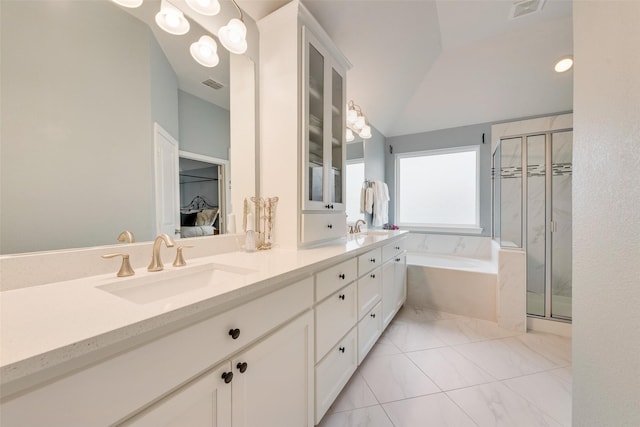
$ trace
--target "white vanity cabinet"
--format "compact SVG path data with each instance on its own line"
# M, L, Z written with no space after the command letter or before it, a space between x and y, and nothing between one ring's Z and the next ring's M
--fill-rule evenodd
M404 239L387 245L382 248L383 252L384 263L382 269L383 306L382 307L383 326L385 329L406 300L406 252L404 248Z
M274 419L272 409L287 410L291 402L296 402L295 425L313 425L313 316L309 310L313 304L313 279L309 277L204 320L135 347L2 403L0 410L2 427L25 426L98 426L122 423L143 410L167 412L178 425L192 425L183 422L206 412L211 414L209 425L230 425L223 422L229 418L226 411L232 410L233 426L251 426L252 417L257 414L277 426L284 425L281 418ZM229 402L219 369L233 373L237 385ZM250 368L243 374L238 372L238 363L247 363ZM271 391L273 386L278 387L278 394ZM202 402L213 397L216 402ZM287 384L281 391L279 384ZM168 395L167 401L159 400ZM300 411L307 411L303 418ZM219 418L222 423L214 424Z
M252 347L181 388L124 423L122 427L250 427L254 426L295 427L313 425L312 415L313 401L313 367L312 348L313 316L308 312Z
M281 200L276 218L276 241L285 246L306 246L313 243L334 239L346 235L345 192L346 146L346 72L350 64L316 20L298 0L294 0L256 22L260 31L261 153L261 191L266 194L279 195ZM284 196L291 199L295 194L297 203L282 204Z

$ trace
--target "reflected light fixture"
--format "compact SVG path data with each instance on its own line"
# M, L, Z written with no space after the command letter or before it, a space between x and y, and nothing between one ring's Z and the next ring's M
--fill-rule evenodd
M181 10L167 2L162 2L161 10L156 14L155 19L158 26L165 31L171 34L178 35L186 34L190 30L190 25L188 21Z
M240 15L240 19L232 18L227 25L220 28L218 32L218 37L223 46L232 53L239 54L246 52L247 48L246 34L247 30L243 20L243 14L235 0L232 0Z
M565 72L569 70L573 67L573 60L572 56L565 56L556 62L554 69L557 73L561 73Z
M128 8L136 8L142 5L143 1L144 0L111 0L115 3L121 6Z
M187 5L192 9L197 12L203 15L208 16L214 16L220 12L220 4L218 0L186 0Z
M349 142L353 141L355 138L353 132L350 128L347 128L346 131L346 141Z
M361 139L370 139L372 136L371 131L371 127L368 125L366 117L363 113L359 105L357 105L351 100L347 105L346 126L347 124L347 142L352 141L354 137L353 133L356 133ZM350 134L352 139L348 139Z
M215 67L219 62L219 58L217 54L217 44L213 38L207 35L203 35L198 41L190 45L190 52L193 58L200 64L206 67Z

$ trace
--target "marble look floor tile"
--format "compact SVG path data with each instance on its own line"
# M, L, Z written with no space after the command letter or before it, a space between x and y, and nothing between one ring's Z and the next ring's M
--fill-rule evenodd
M548 371L549 373L558 377L564 381L570 384L573 382L572 367L568 366L569 367L565 367Z
M423 426L452 427L475 427L476 425L464 412L443 393L415 398L384 404L383 407L395 427L414 427Z
M536 352L526 345L516 337L510 337L497 340L485 341L454 346L453 348L497 379L506 379L530 374L561 367L562 363L548 359Z
M379 403L359 372L356 372L349 381L328 411L330 413L339 412L377 405Z
M452 391L446 393L462 410L474 420L477 425L484 427L498 426L511 427L557 427L561 425L534 405L501 383L496 382Z
M503 381L502 383L526 399L562 425L570 427L572 416L571 410L572 398L572 384L561 375L552 373L552 371L549 371L511 379Z
M403 352L389 340L383 342L381 340L376 343L367 356L369 358L390 355L396 354L400 354Z
M456 351L448 347L415 352L411 352L406 354L421 370L443 390L449 390L496 381L495 379L479 367Z
M433 323L436 329L437 336L449 345L453 345L486 340L502 338L520 334L500 327L496 323L485 320L469 318L452 319L437 321Z
M385 412L380 405L374 406L330 414L327 414L322 420L318 427L394 427Z
M572 357L571 338L545 333L531 331L517 337L522 343L534 351L553 361L562 366L567 366L571 364Z
M383 403L440 392L441 390L414 364L403 354L384 356L372 358L367 358L360 368L360 372L379 402Z
M459 318L460 316L456 314L443 312L421 307L413 306L404 304L406 305L399 311L394 320L394 321L407 322L430 322L438 320Z
M446 346L447 344L438 337L435 329L431 323L415 323L395 322L389 325L387 333L387 338L397 347L404 352L417 351Z

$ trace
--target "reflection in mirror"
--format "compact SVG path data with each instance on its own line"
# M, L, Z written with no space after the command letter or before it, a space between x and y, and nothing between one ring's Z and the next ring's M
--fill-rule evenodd
M201 67L190 57L188 46L197 38L207 33L193 21L187 36L171 36L157 28L152 20L161 2L147 0L140 9L125 10L109 0L83 1L52 0L38 1L2 0L0 4L1 76L1 182L0 253L5 254L115 244L120 231L130 230L140 242L155 238L154 123L158 124L178 141L180 150L225 160L229 158L230 145L229 54L219 48L220 64L214 68ZM196 76L188 75L194 69L198 70Z

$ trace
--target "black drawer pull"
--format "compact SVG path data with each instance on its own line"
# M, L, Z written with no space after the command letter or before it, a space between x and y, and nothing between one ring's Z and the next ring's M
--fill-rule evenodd
M233 373L231 372L224 372L221 376L225 383L227 384L231 382L233 378Z
M240 335L240 330L236 328L237 329L231 329L229 330L229 334L234 340L238 338Z
M375 279L376 275L375 274L371 274L370 277L374 279Z
M369 260L371 261L370 262L374 263L377 261L375 260L377 259L373 258Z
M242 373L243 373L247 370L248 364L245 362L241 362L243 363L238 362L236 366L238 370Z
M334 209L334 205L332 204L328 204L324 206L326 207L324 208L329 209Z
M332 224L328 224L327 226L330 230L331 229L333 228Z
M375 316L376 318L375 313L371 313L370 317L371 316L373 318L375 318Z
M396 250L400 250L400 247L398 246L395 247Z
M344 300L345 300L345 296L344 294L340 294L339 297L339 299Z
M395 260L396 262L400 262L401 260L401 258L396 258Z
M339 278L344 280L346 276L344 275L346 274L339 274L338 276Z
M345 352L345 347L339 347L339 351L343 353Z

